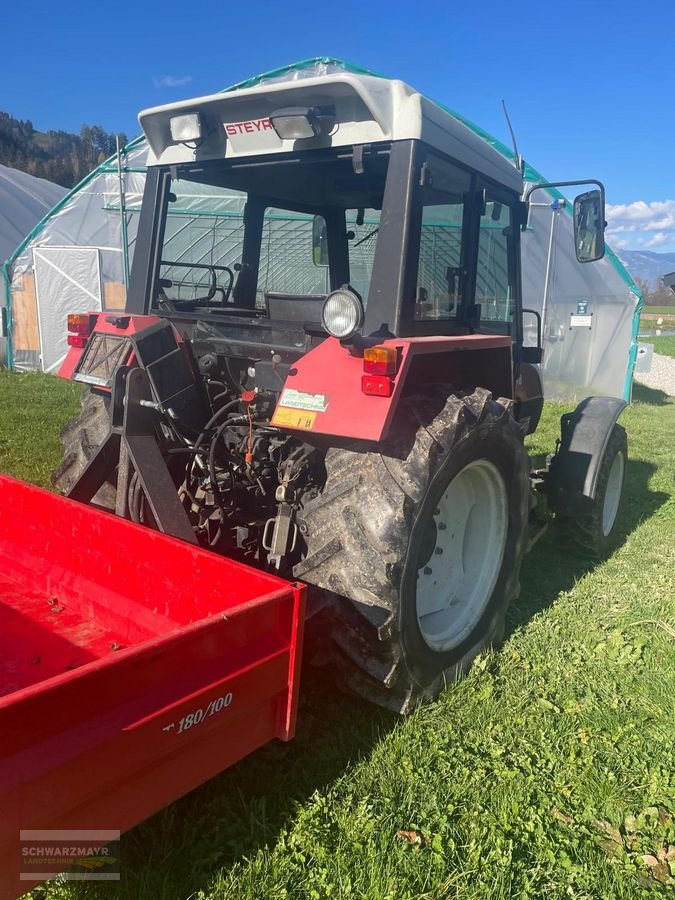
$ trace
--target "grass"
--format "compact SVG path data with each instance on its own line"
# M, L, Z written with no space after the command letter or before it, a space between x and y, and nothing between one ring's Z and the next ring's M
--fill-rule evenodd
M652 315L656 315L675 316L675 305L670 306L644 306L641 313L644 317L645 314Z
M675 358L675 335L668 335L664 336L656 336L645 338L644 342L653 344L655 353Z
M44 487L51 487L50 474L63 459L63 451L58 439L58 431L79 409L80 385L50 376L12 373L0 368L0 471Z
M675 653L673 572L675 565L674 435L675 401L638 384L634 404L621 418L629 433L630 454L619 547L607 561L595 566L558 546L554 532L544 537L525 561L521 598L510 612L508 637L500 649L480 657L465 680L449 688L437 703L401 720L336 691L321 668L305 668L297 738L291 744L271 744L130 832L122 842L123 880L119 885L56 885L34 891L35 898L120 898L124 900L231 900L354 898L365 900L509 898L633 898L667 896L668 863L659 860L675 842ZM76 406L76 389L46 377L0 376L0 469L46 484L46 470L58 460L55 432ZM530 446L542 454L553 448L560 408L550 405Z

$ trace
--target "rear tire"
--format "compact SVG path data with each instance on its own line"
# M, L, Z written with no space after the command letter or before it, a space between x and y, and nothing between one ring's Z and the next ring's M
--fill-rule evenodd
M52 484L61 494L67 494L76 483L90 459L106 438L110 429L110 397L86 389L81 396L81 413L64 426L59 435L59 439L64 449L64 458L62 464L52 473ZM115 509L115 483L108 482L102 486L93 499L94 504L111 509Z
M326 455L327 480L323 493L308 503L303 513L308 554L294 569L294 575L325 590L332 597L335 616L333 638L346 665L343 680L349 688L385 707L405 714L421 702L435 698L447 683L462 675L479 652L502 638L506 610L519 591L519 570L525 547L529 500L529 462L523 446L523 433L509 412L510 401L496 401L482 387L467 395L414 395L402 400L388 440L375 452L331 448ZM443 504L458 508L457 491L471 491L471 478L479 501L456 518L464 534L444 549L471 577L454 577L454 569L440 566L438 579L430 589L433 604L436 590L443 595L440 637L424 625L425 611L417 585L427 569L433 570ZM500 548L486 547L484 556L489 575L481 576L481 556L476 549L481 531ZM489 519L503 507L503 529L490 530ZM457 624L447 609L458 607ZM474 590L475 583L482 581L484 590ZM444 524L452 532L452 516Z
M586 513L569 517L559 514L558 523L564 537L578 549L590 557L599 559L609 554L618 541L618 531L617 526L624 485L627 460L627 436L624 428L616 423L611 432L598 473L595 497Z

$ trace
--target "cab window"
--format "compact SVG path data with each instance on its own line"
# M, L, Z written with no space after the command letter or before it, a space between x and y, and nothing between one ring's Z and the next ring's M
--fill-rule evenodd
M484 211L480 219L475 294L475 303L480 306L480 332L510 333L515 311L515 277L514 217L511 206L491 196L488 191Z
M427 164L426 181L422 199L422 217L414 318L418 321L457 319L468 284L466 274L464 230L465 202L471 188L471 177L469 173L457 166L430 154Z

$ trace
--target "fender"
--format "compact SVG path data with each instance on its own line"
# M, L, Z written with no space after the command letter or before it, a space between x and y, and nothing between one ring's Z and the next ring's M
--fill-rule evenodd
M586 513L595 496L599 469L613 428L626 405L626 401L609 397L590 397L582 401L573 412L561 416L561 435L560 446L550 465L550 497L553 510L570 515Z
M512 372L511 337L502 335L471 334L454 336L393 338L382 340L382 346L396 348L399 360L397 370L390 380L389 389L378 396L363 390L364 369L362 357L333 337L328 337L299 359L289 371L271 423L288 431L304 431L326 436L378 442L386 437L405 385L413 381L419 385L436 382L447 382L460 387L481 384L496 396L512 398Z

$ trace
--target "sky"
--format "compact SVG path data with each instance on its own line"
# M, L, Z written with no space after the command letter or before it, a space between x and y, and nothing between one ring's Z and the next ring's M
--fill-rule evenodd
M551 181L599 177L607 187L609 240L615 248L675 251L675 2L671 0L516 0L397 2L393 0L341 0L337 2L183 2L98 4L79 0L34 0L29 4L9 1L3 5L0 63L0 109L32 122L38 130L59 129L78 132L84 122L133 136L139 133L136 115L141 108L213 92L252 75L299 59L328 55L349 60L387 76L400 78L469 118L505 142L511 143L500 104L505 98L522 155Z

